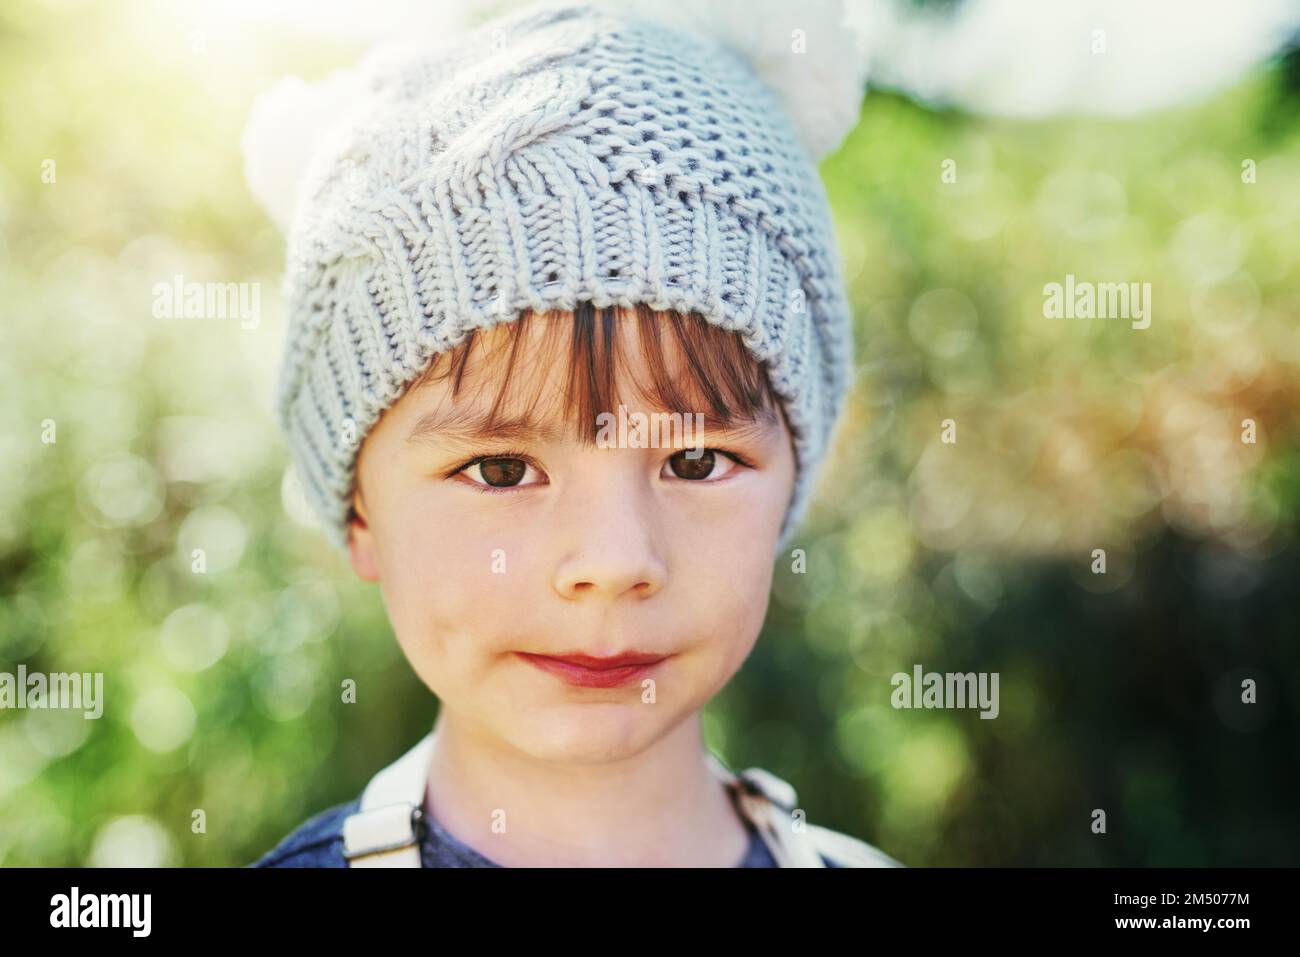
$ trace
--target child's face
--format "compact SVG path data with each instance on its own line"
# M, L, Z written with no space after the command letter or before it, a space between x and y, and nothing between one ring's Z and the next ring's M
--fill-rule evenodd
M367 436L358 459L358 491L349 547L353 567L365 580L378 581L396 636L416 672L456 720L540 760L581 763L609 761L640 752L703 707L739 669L755 642L767 609L776 541L793 489L795 462L788 428L781 413L751 434L723 433L706 417L702 445L712 452L712 466L683 454L696 440L659 448L609 448L580 443L567 427L563 363L520 355L504 410L509 418L527 412L516 396L538 396L534 414L561 433L543 437L504 433L472 440L424 417L455 414L461 424L488 410L497 393L496 365L506 356L473 350L458 399L446 379L406 392ZM607 657L632 652L665 657L605 688L536 664L526 656L575 655ZM645 381L636 335L619 333L636 382ZM650 409L627 400L626 379L616 385L627 412L692 411ZM488 455L502 458L455 471L469 460ZM750 464L742 466L716 449L725 449ZM536 334L519 345L535 348Z

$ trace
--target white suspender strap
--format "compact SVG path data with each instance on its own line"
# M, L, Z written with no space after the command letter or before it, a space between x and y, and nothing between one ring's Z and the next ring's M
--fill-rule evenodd
M358 811L343 821L344 855L350 867L421 867L419 840L423 823L423 808L433 744L432 731L392 764L378 772L364 789ZM806 831L806 825L797 828L791 817L798 797L791 785L762 768L752 767L738 774L730 770L707 748L706 760L714 774L731 790L740 812L753 824L779 867L825 867Z
M762 768L752 767L737 774L729 769L709 750L707 760L714 773L731 789L741 812L755 827L779 867L826 867L825 863L808 836L806 822L796 822L791 816L797 805L797 794L790 784Z
M358 811L345 819L343 827L344 855L350 867L421 867L419 839L423 821L423 805L432 753L433 735L431 730L423 739L393 763L377 773L364 790Z

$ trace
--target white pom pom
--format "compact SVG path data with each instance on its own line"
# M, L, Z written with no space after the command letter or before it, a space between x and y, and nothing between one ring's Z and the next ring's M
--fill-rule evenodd
M246 178L251 192L282 232L287 233L307 166L324 135L342 116L358 91L359 77L356 70L339 70L317 84L307 84L298 76L287 76L255 98L241 141Z
M867 78L865 47L847 18L843 0L603 0L595 4L625 10L643 18L714 39L745 58L784 105L800 137L816 161L836 149L858 121Z

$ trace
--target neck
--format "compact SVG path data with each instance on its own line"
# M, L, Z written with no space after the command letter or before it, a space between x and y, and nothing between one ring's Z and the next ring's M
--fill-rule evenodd
M443 705L436 720L424 810L458 840L505 867L556 866L736 867L745 855L749 836L726 788L709 766L697 712L645 751L612 762L563 765L537 759L496 738L481 734Z

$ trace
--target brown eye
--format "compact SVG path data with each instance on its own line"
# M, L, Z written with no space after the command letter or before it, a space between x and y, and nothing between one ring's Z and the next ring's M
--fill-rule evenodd
M522 479L526 471L527 465L523 460L512 458L493 458L482 460L478 465L480 472L487 484L496 487L507 487L515 485Z
M705 449L696 457L689 457L687 453L695 450L682 450L669 458L668 463L676 477L693 481L700 481L711 478L716 479L721 476L713 474L715 465L722 464L735 465L724 452L722 458L718 458L713 449ZM720 472L724 476L730 469Z

